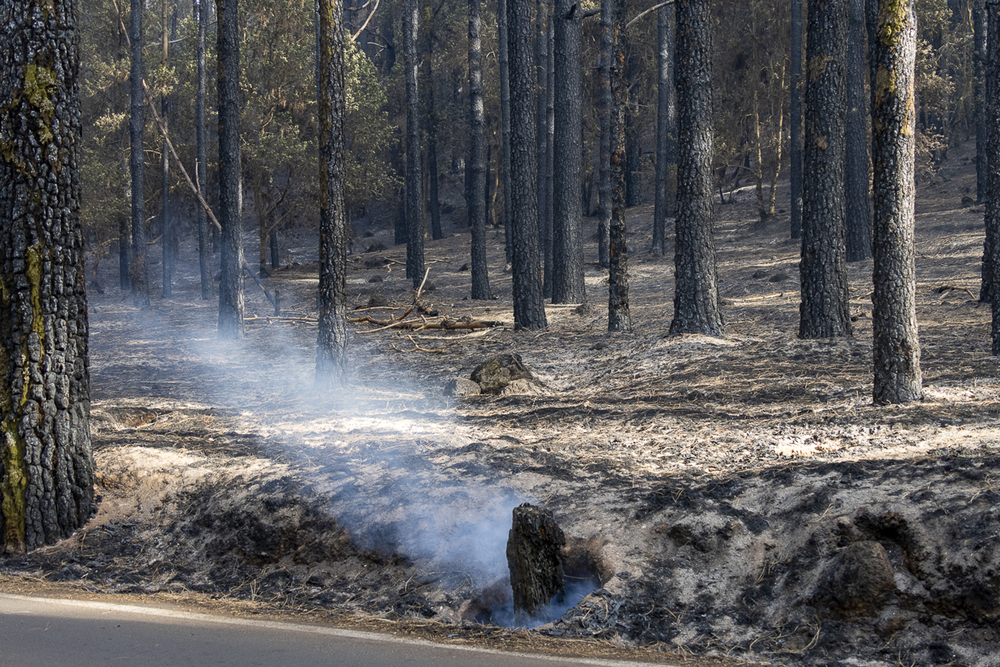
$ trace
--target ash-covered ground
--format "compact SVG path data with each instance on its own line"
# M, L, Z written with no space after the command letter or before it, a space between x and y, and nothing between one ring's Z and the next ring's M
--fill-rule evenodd
M94 441L101 501L96 517L73 538L18 559L0 560L0 587L54 586L62 593L222 600L261 612L310 614L422 630L450 641L529 642L543 636L590 639L589 647L636 648L644 659L710 658L782 665L993 665L1000 641L1000 503L996 473L1000 449L1000 373L989 349L990 308L978 302L983 210L961 203L974 185L974 166L965 152L954 151L937 176L918 185L917 272L925 399L907 406L874 407L871 402L871 261L850 265L854 337L806 342L797 338L798 245L787 237L787 213L764 226L756 222L751 188L717 210L716 239L728 332L725 338L667 335L672 309L673 247L663 259L648 254L652 207L629 210L633 334L606 333L606 279L587 243L588 306L548 306L549 328L539 334L512 331L510 274L503 271L502 230L490 234L492 301L469 301L468 234L458 221L449 239L426 242L430 273L421 298L442 315L501 323L485 329L414 331L353 324L351 385L335 395L318 395L311 389L315 341L315 247L307 234L292 240L292 263L264 281L282 294L283 317L277 319L255 285L248 281L248 337L237 344L217 340L215 302L201 302L193 251L184 247L174 296L137 311L117 289L90 292ZM505 549L512 507L528 501L551 509L567 535L566 568L574 598L529 633L510 631ZM413 305L413 286L403 275L404 250L375 225L358 229L348 294L357 316L386 321ZM443 388L493 355L518 352L537 380L505 395L450 398ZM97 278L105 286L117 284L108 261Z

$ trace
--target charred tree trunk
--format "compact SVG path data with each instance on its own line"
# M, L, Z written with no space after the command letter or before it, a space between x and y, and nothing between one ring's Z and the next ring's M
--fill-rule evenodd
M873 51L880 74L873 112L874 198L875 204L873 321L874 401L878 405L910 402L922 398L920 356L915 305L914 208L914 153L915 143L914 72L916 45L916 21L913 0L905 0L880 12L876 42Z
M0 87L6 94L0 117L3 151L0 160L0 420L0 553L19 554L66 537L88 520L94 507L94 469L89 426L90 398L88 352L88 329L78 164L82 140L79 94L79 47L75 0L52 0L45 3L4 2L0 12L4 19L4 48L0 50Z
M629 300L628 267L628 254L625 216L627 184L627 156L626 121L628 98L625 78L626 70L626 53L624 44L625 16L624 2L614 2L612 14L612 59L609 71L612 98L609 116L610 124L611 151L610 155L611 183L613 187L612 210L609 231L609 287L608 330L614 332L632 331Z
M172 282L174 271L173 237L174 231L170 215L169 188L170 164L166 137L162 139L161 146L161 201L160 222L162 265L162 297L167 298L172 296ZM169 15L168 11L169 5L168 0L162 0L161 25L161 34L162 66L165 72L169 64L169 48L170 40L168 28ZM165 133L169 125L171 107L169 94L164 90L161 97L161 117Z
M561 602L564 595L564 578L562 552L565 542L564 533L555 521L551 511L525 503L512 511L512 527L509 533L506 552L512 588L515 619L518 624L526 625L531 618L537 616L553 601Z
M243 338L245 334L243 270L244 258L242 239L242 187L239 127L239 74L240 70L239 49L238 0L216 0L218 36L218 72L217 79L218 93L220 198L219 205L219 218L222 228L221 251L221 269L218 328L220 337L226 339Z
M130 32L131 54L130 89L131 104L129 125L130 129L131 220L132 254L130 261L131 300L138 306L145 307L150 303L145 224L144 185L145 181L143 145L144 141L143 54L143 14L144 4L139 0L131 0Z
M598 187L599 200L598 213L598 263L603 268L610 268L608 244L608 235L613 209L613 192L611 170L611 116L613 103L610 76L612 53L612 42L613 0L601 0L599 74L601 87L599 110L600 138L598 176L599 180Z
M790 75L790 184L791 198L790 207L791 211L790 234L792 239L801 238L802 216L803 151L803 125L802 102L803 95L802 76L803 45L802 40L802 15L804 0L791 0Z
M505 231L505 256L507 265L512 264L512 228L511 151L510 137L511 133L511 112L507 17L507 0L498 0L498 41L502 135L502 161L503 215L502 219Z
M994 74L997 66L1000 41L997 34L1000 5L996 0L986 0L985 8L986 20L986 46L984 66L986 73L984 90L987 101L987 114L989 118L987 141L987 177L985 199L988 206L994 195L996 182L993 175L1000 167L1000 156L997 152L1000 148L1000 138L994 138L992 124L997 111L996 93L1000 88L1000 82ZM981 270L981 285L979 301L990 304L993 297L993 270L992 266L993 242L1000 224L992 224L991 209L987 207L986 212L984 248ZM1000 215L998 208L994 215Z
M551 293L551 262L552 236L548 180L551 167L551 156L548 138L548 86L549 53L548 46L549 8L547 0L537 0L535 18L537 91L536 106L538 131L536 136L537 154L537 168L536 173L538 200L538 225L541 247L543 287L543 297L549 297Z
M197 68L198 76L195 111L196 135L196 178L198 190L202 197L207 199L207 154L206 109L207 88L206 43L208 20L208 11L205 5L205 0L195 0L195 9L198 23L197 52ZM213 299L213 292L210 262L210 243L207 213L202 206L197 206L198 249L202 300Z
M427 145L428 187L427 192L427 203L432 240L440 240L444 237L441 221L439 190L439 163L437 146L438 142L437 133L438 120L434 92L435 94L433 59L433 33L427 29L426 48L425 53L427 62L425 68L426 75L425 80L426 93Z
M846 261L844 183L845 131L845 71L848 9L847 0L827 0L810 5L807 62L811 63L806 89L805 178L803 193L803 229L800 268L801 282L800 337L809 339L852 335Z
M586 300L581 233L580 227L583 214L580 192L582 160L581 129L582 125L581 51L582 17L577 4L571 0L555 0L553 16L554 44L553 55L555 117L560 119L555 128L553 151L553 163L559 167L553 169L553 256L552 303L581 303Z
M676 172L676 90L674 84L674 30L675 8L667 4L658 10L658 38L657 61L658 66L657 91L656 171L655 178L654 218L651 253L655 256L663 256L666 244L666 218L673 213L673 197L676 186L671 183L671 172Z
M641 129L638 110L636 78L639 71L638 56L634 47L623 46L626 51L625 87L627 98L624 123L626 144L625 163L626 207L633 207L641 205L643 200L641 177L642 167L642 160ZM627 40L623 26L618 39Z
M698 333L717 336L725 333L719 299L712 215L712 164L714 147L711 123L713 105L710 56L711 49L710 9L708 0L676 0L678 119L678 153L674 315L670 327L671 333Z
M846 69L847 89L845 188L846 216L846 246L848 262L860 261L872 258L872 216L870 204L871 176L868 146L868 119L870 115L870 99L865 90L864 58L866 42L865 11L864 0L849 0L849 19Z
M483 97L480 0L469 0L469 36L468 59L469 66L471 138L470 147L471 191L468 210L472 231L471 254L471 298L475 300L487 300L491 297L489 284L486 245L486 212L485 114Z
M547 326L539 261L536 165L537 152L536 131L536 116L534 112L535 88L534 64L531 51L532 35L530 0L507 0L509 70L511 101L511 189L519 195L511 201L513 256L512 268L514 319L516 328L534 330L543 329Z
M343 0L319 0L320 14L319 70L321 86L317 92L320 129L319 180L320 189L319 305L316 386L320 389L329 389L346 384L347 372L347 321L346 286L347 260L346 256L347 222L344 199L345 175L344 125L346 112L346 95L344 79L344 51Z
M973 62L974 66L974 93L976 133L976 163L977 185L976 195L977 203L984 203L988 193L988 156L987 149L989 125L985 87L986 65L988 42L987 37L988 21L985 4L985 0L975 0L972 15L974 38Z
M419 7L418 0L405 0L403 21L406 104L406 177L405 211L407 234L407 249L406 276L412 280L414 288L418 288L424 276L423 223L421 213L421 193L422 183L419 128L418 67L417 39L418 35Z

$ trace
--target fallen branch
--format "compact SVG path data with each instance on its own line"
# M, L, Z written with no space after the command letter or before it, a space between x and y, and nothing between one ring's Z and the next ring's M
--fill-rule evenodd
M393 344L392 346L394 350L406 352L418 351L426 353L435 354L443 354L446 352L441 349L429 349L421 347L413 338L412 336L406 336L415 347L411 350L399 350Z

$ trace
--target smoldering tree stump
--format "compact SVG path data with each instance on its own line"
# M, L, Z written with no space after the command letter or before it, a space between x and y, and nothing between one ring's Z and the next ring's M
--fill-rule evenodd
M555 599L560 602L564 596L564 577L561 551L565 543L565 536L549 510L525 503L513 510L513 519L506 550L512 588L515 619L520 624L535 616L547 605Z

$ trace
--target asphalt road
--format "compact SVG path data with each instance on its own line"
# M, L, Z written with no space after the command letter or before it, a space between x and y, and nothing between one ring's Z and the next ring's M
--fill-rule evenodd
M430 642L323 626L244 619L150 607L143 607L85 601L38 598L0 594L0 667L112 667L116 666L169 667L312 667L328 665L338 667L455 667L471 665L490 667L567 667L571 665L601 665L609 667L632 667L641 664L587 659L564 659L440 645Z

